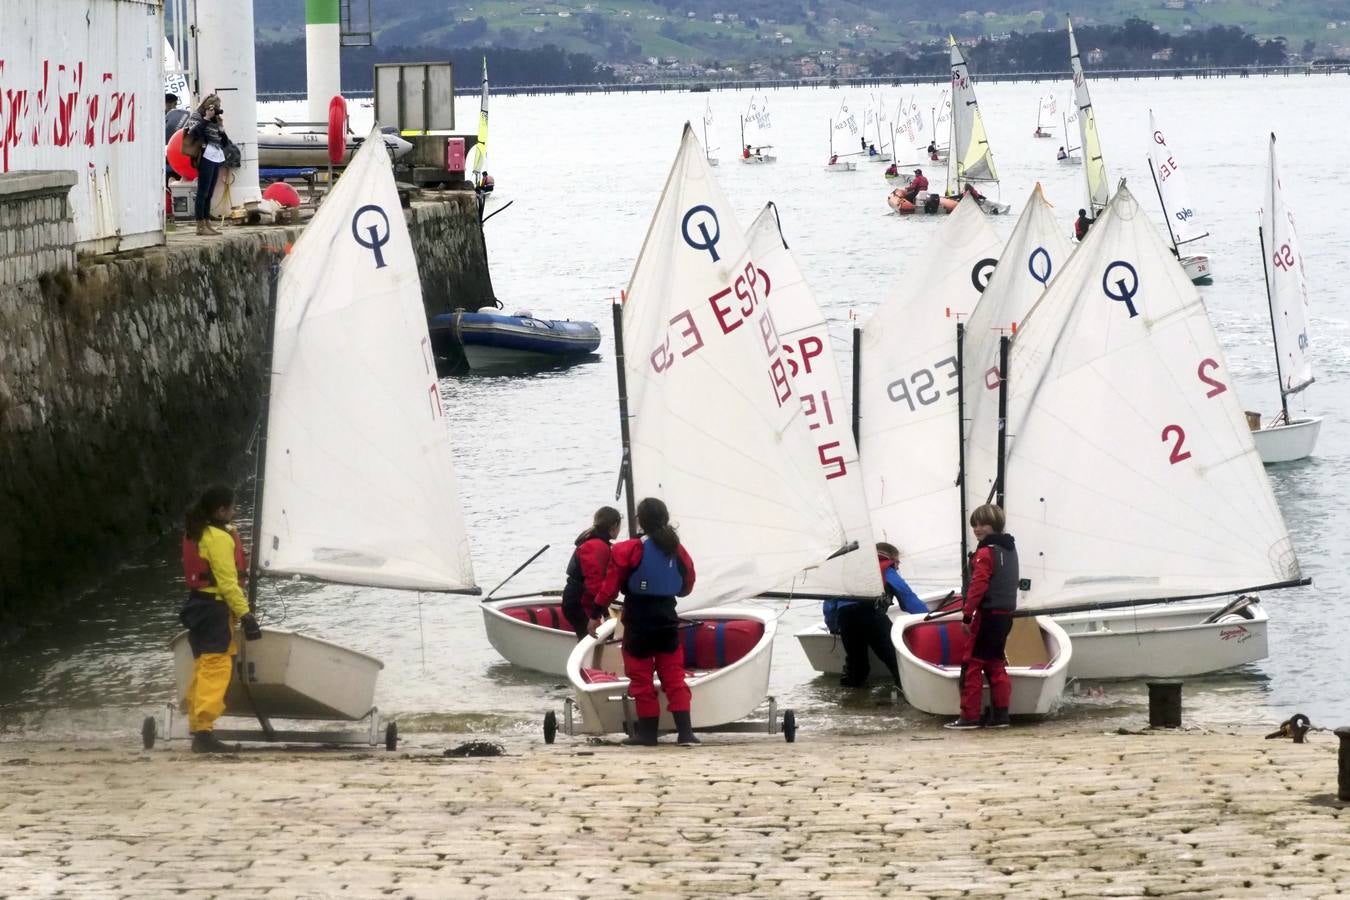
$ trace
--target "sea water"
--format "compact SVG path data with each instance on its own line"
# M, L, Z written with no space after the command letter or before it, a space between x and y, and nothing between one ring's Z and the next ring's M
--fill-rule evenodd
M507 311L595 321L605 336L597 361L537 375L445 378L442 391L479 583L489 590L545 543L551 548L501 592L560 588L573 539L599 504L614 504L620 454L610 303L626 284L687 120L702 137L705 111L719 180L744 227L769 199L777 203L785 236L833 325L839 366L850 374L848 329L896 291L923 290L902 275L918 262L941 219L889 215L882 165L860 160L855 174L826 174L829 123L845 101L856 115L876 97L889 116L911 95L923 110L936 106L941 87L930 85L869 90L800 89L768 92L770 130L745 139L773 145L776 165L747 167L735 161L749 92L630 94L492 98L489 166L506 209L485 227L496 293ZM1293 410L1327 416L1314 458L1267 470L1312 587L1269 593L1270 658L1227 674L1186 681L1185 718L1199 723L1275 723L1300 710L1318 725L1349 724L1350 615L1345 510L1350 498L1345 441L1350 432L1346 306L1350 202L1335 118L1350 100L1350 79L1322 76L1197 80L1094 81L1092 89L1109 176L1123 179L1163 229L1147 163L1150 107L1187 173L1194 209L1212 235L1196 249L1211 256L1215 285L1201 288L1246 407L1271 415L1279 406L1257 231L1271 130L1278 134L1284 188L1297 220L1311 292L1317 383L1292 400ZM502 661L487 643L476 599L282 581L265 585L260 602L265 623L306 631L383 659L377 704L411 729L531 730L568 695L563 678L526 672ZM57 620L0 653L0 738L131 734L144 716L174 699L169 640L182 594L176 536L141 555ZM992 221L1006 237L1034 183L1040 182L1067 232L1085 197L1082 169L1056 164L1061 128L1052 140L1032 139L1038 99L1053 91L1064 106L1069 83L979 84L981 106L1011 216ZM814 601L772 602L780 618L770 690L810 730L929 728L935 720L891 704L886 690L846 691L811 669L792 634L821 617ZM1141 682L1110 682L1072 687L1058 716L1093 724L1142 723L1147 691ZM476 130L477 97L458 99L459 131ZM260 118L286 117L288 104L260 106ZM836 131L836 152L857 148L858 138ZM369 126L370 108L354 104L354 128ZM944 173L919 161L937 188ZM916 148L904 148L901 164L921 158Z

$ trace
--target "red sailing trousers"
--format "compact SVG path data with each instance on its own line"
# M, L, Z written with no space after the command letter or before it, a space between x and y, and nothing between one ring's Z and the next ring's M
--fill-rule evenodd
M685 681L683 648L677 646L675 650L642 657L631 655L625 648L623 655L625 673L630 682L629 691L635 702L638 718L654 718L660 715L660 706L652 674L659 676L662 688L667 697L667 708L671 713L689 711L691 703L691 693Z
M967 660L963 663L961 677L961 718L970 721L980 720L983 684L987 675L990 686L991 704L995 709L1008 709L1011 700L1012 684L1006 669L1005 652L1006 642L1012 626L1012 616L980 612L975 615L973 623L974 638Z

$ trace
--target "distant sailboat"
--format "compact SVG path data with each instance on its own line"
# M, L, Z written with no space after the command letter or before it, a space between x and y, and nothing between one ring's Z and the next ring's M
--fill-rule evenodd
M1057 157L1058 163L1063 166L1077 166L1082 164L1081 143L1078 147L1073 146L1071 136L1078 129L1069 126L1076 126L1078 119L1078 111L1071 93L1066 99L1061 108L1061 115L1063 126L1063 138L1065 143L1061 148L1065 154Z
M1288 406L1288 397L1305 389L1314 382L1309 335L1310 322L1308 292L1302 256L1292 213L1286 205L1276 161L1275 136L1271 133L1268 178L1259 234L1271 320L1282 411L1276 418L1253 433L1263 462L1269 463L1293 461L1309 456L1315 447L1322 417L1291 417Z
M1074 105L1077 112L1081 146L1084 157L1084 169L1087 192L1087 210L1092 220L1105 209L1110 199L1110 186L1104 161L1093 108L1071 20L1068 25L1068 32L1074 93Z
M758 103L753 96L745 114L741 116L741 146L740 161L745 164L768 164L776 162L776 156L761 151L773 148L771 143L765 142L753 144L746 139L746 127L747 121L751 124L757 136L757 140L762 140L771 128L771 120L767 105L767 94L762 104Z
M955 198L966 192L966 188L977 184L991 184L997 187L999 181L993 158L991 146L979 108L966 60L954 38L949 36L950 52L952 104L951 129L951 150L948 161L946 196ZM1009 205L989 198L980 201L980 208L990 214L1006 214L1010 209Z
M713 114L711 106L710 98L707 103L703 117L703 131L705 152L708 164L714 167L719 166L719 160L713 155L714 151L709 142L708 135L708 129L713 125Z
M1180 163L1175 153L1168 145L1163 132L1150 109L1150 164L1153 179L1174 251L1188 277L1196 284L1212 284L1212 270L1208 256L1194 253L1183 254L1182 248L1208 236L1208 232L1200 222L1185 182Z
M1057 99L1053 93L1038 100L1037 122L1033 137L1043 139L1055 137L1049 129L1053 129L1053 120L1057 111Z
M475 188L483 188L482 177L486 170L488 143L489 111L489 85L486 58L484 55L482 69L481 92L477 139L474 149L474 160L472 169Z

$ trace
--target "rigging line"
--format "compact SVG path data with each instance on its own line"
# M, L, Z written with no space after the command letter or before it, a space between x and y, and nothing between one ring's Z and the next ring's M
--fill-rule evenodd
M422 609L422 591L417 591L417 605L419 632L419 640L421 656L421 664L422 674L426 676L426 662L425 649L426 645Z

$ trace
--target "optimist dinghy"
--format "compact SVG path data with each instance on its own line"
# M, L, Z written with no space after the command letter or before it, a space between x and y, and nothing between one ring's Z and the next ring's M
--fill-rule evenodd
M1266 651L1266 616L1241 595L1306 583L1243 414L1204 302L1127 189L1122 186L1104 214L1056 275L1013 339L1001 380L1006 409L1006 462L999 466L998 430L975 412L967 455L967 492L981 500L992 483L1004 497L1009 529L1022 549L1020 606L1054 618L1075 642L1070 674L1076 677L1131 677L1209 673L1262 658Z
M694 592L676 606L692 631L693 651L686 645L686 669L699 673L690 682L695 727L727 727L765 701L775 628L772 616L734 605L791 580L793 576L845 549L846 530L822 471L827 463L803 411L803 401L792 374L806 349L778 328L767 304L776 302L777 277L761 263L716 181L691 127L685 126L681 146L650 227L622 305L615 306L616 353L619 367L621 430L625 446L624 481L630 526L637 497L656 496L665 500L698 572ZM621 657L612 621L595 637L584 638L569 657L567 674L582 721L569 729L592 733L618 732L631 717ZM690 305L690 296L715 299Z
M268 379L257 473L250 606L255 604L259 575L295 576L355 586L455 593L477 593L439 394L431 360L416 260L387 156L375 132L365 142L280 269L264 366ZM364 654L294 632L265 627L261 641L240 640L225 715L257 717L263 732L217 731L223 739L348 741L351 735L279 733L269 725L271 718L372 719L371 736L378 720L372 701L381 662ZM172 641L179 695L184 695L192 670L185 632ZM385 746L396 744L396 730L388 730Z
M571 625L563 613L560 597L546 593L526 597L484 602L480 604L487 636L492 647L511 664L535 671L561 676L566 674L568 658L578 643Z
M1212 284L1212 269L1208 256L1191 252L1191 245L1208 235L1197 214L1189 193L1177 154L1168 145L1164 134L1150 109L1151 140L1150 145L1150 168L1175 256L1192 282L1198 284Z
M1270 138L1269 171L1260 238L1272 327L1282 410L1274 420L1252 431L1263 462L1272 463L1295 461L1312 455L1323 418L1311 416L1295 417L1289 413L1288 396L1301 392L1314 382L1309 338L1310 316L1306 276L1292 213L1286 205L1276 163L1274 134ZM1259 412L1248 415L1260 420Z

